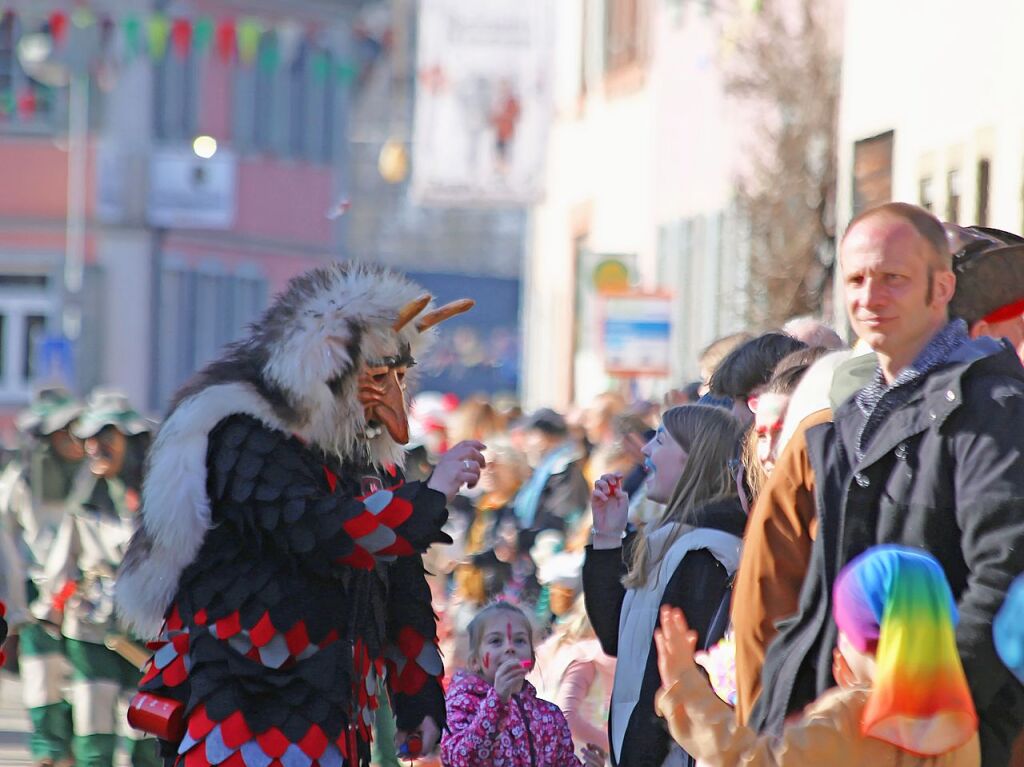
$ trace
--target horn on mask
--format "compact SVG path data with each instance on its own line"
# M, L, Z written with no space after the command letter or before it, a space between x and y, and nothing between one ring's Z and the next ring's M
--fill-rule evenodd
M417 329L422 332L450 318L466 312L475 306L475 301L467 298L454 301L436 309L424 315L417 323Z
M400 310L392 327L395 332L400 331L411 321L422 312L424 308L428 305L432 298L431 294L424 294L408 303Z

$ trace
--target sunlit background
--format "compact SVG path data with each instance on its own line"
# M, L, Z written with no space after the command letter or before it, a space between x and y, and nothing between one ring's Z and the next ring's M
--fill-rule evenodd
M920 203L947 220L1024 229L1024 109L1015 91L1023 63L1024 4L1013 1L819 0L167 0L0 1L0 413L10 440L9 419L39 385L61 380L83 395L100 384L119 387L146 413L160 414L176 387L245 329L293 274L334 259L372 260L408 272L443 300L471 295L477 310L448 324L421 386L462 396L479 392L520 398L527 407L585 402L608 387L650 397L695 378L697 350L717 336L743 328L771 327L802 313L843 321L833 297L835 236L857 210L892 198Z

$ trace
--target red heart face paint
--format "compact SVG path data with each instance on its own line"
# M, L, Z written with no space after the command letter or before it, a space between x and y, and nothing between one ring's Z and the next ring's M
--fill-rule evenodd
M490 665L490 654L486 653L483 658L483 666L485 670L488 670Z

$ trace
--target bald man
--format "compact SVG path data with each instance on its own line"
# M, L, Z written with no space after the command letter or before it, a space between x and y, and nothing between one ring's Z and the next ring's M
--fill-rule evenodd
M922 208L893 202L862 214L851 222L839 249L846 304L853 331L875 351L879 363L873 381L836 409L833 421L806 430L808 457L815 476L818 528L796 615L769 647L762 675L763 691L750 721L757 728L777 732L785 718L834 685L831 654L838 638L831 616L833 583L840 568L861 552L878 543L898 543L927 549L940 561L959 603L958 645L979 715L983 765L1001 767L1008 763L1011 743L1024 722L1024 691L994 653L991 623L1014 576L1024 569L1024 414L1024 371L1012 348L990 338L971 339L963 319L950 320L949 307L957 283L943 226Z

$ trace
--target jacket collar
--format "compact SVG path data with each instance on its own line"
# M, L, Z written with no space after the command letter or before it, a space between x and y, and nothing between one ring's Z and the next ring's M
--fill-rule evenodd
M688 524L695 528L711 528L742 537L747 520L747 516L738 497L731 497L712 501L693 510Z
M985 337L963 343L952 353L943 366L932 371L907 402L890 415L884 426L876 433L863 458L854 465L856 471L873 464L889 453L905 440L932 427L940 427L963 403L963 383L965 379L979 373L984 373L1008 376L1024 382L1024 369L1012 348L1003 341ZM835 422L844 435L843 445L854 446L863 416L853 396L836 411Z

